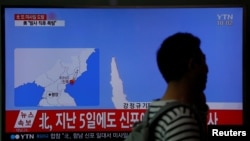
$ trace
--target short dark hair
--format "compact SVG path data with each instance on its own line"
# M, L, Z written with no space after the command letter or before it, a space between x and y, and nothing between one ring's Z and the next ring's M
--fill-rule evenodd
M200 60L200 55L202 52L200 48L200 44L201 42L199 38L195 36L190 33L186 33L178 32L166 38L162 43L160 47L157 52L157 64L160 71L163 77L167 83L168 83L173 80L180 80L187 71L188 67L188 61L192 58L196 58L194 59Z

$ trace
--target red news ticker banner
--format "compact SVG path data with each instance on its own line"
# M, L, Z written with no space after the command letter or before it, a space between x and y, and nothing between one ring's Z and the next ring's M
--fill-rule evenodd
M145 110L141 109L134 110L130 109L129 110L123 109L107 109L109 110L104 109L102 110L93 109L89 110L22 110L6 111L6 132L63 132L69 131L76 132L82 132L89 131L87 132L96 131L100 132L103 131L130 131L133 123L143 118ZM234 125L243 125L242 114L242 110L210 110L208 114L208 124L221 125L227 124Z

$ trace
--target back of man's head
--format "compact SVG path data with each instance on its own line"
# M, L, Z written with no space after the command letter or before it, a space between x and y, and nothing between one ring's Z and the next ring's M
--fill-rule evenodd
M188 70L188 64L190 59L193 58L199 61L199 57L201 53L200 44L200 39L189 33L181 33L179 32L165 39L157 52L157 63L160 71L163 77L167 83L174 80L180 80L183 76Z

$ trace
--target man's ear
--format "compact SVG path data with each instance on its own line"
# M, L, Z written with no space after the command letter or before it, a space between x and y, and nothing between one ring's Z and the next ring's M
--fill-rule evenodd
M194 69L197 65L197 64L193 58L191 58L190 60L189 58L188 65L189 70L190 69Z

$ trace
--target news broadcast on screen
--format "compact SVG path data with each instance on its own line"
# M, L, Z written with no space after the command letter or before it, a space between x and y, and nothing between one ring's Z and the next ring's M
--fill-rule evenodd
M159 71L156 62L156 52L163 40L168 36L176 32L189 32L201 38L201 48L206 56L207 64L209 68L207 84L205 92L209 109L207 125L243 125L243 63L242 59L243 45L243 7L201 7L125 7L121 8L97 7L92 8L84 7L68 7L64 8L48 7L6 7L2 9L4 16L4 39L5 87L4 100L5 106L4 111L6 124L4 128L7 140L40 140L44 139L51 140L84 140L123 139L127 137L134 123L141 120L151 101L162 96L166 88L166 84Z

